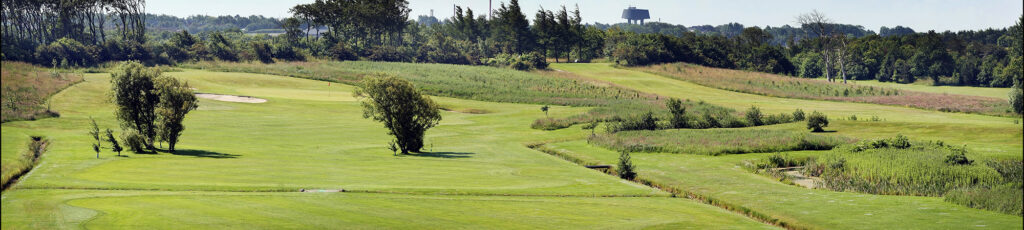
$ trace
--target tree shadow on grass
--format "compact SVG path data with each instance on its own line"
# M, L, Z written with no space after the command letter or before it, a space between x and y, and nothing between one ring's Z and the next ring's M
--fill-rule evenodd
M458 152L424 152L420 153L412 154L406 156L424 157L447 158L468 158L473 156L469 156L475 154L476 153Z
M241 155L213 152L202 150L181 149L174 152L167 152L173 155L186 156L190 156L204 158L215 158L219 159L226 158L236 158Z

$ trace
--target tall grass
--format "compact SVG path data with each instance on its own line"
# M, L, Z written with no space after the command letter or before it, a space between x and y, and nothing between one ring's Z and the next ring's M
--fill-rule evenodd
M941 143L923 142L911 142L910 146L898 144L902 141L896 141L891 144L878 145L879 141L873 141L868 144L853 145L835 150L819 157L807 166L805 172L813 176L820 176L824 187L840 191L850 191L889 195L941 196L952 190L999 184L1004 179L995 169L979 163L962 165L946 163L947 156L964 153L964 148L947 146Z
M683 63L674 63L635 68L643 71L688 81L710 87L739 92L778 97L866 103L903 106L949 112L961 112L1003 116L1012 116L1008 102L1004 100L986 97L905 91L884 87L863 86L821 81L810 79L797 78L757 72L712 68Z
M3 61L0 70L0 85L2 85L2 115L0 115L0 121L4 122L20 120L31 120L48 117L59 116L56 112L49 109L45 104L47 99L52 95L69 86L82 81L83 77L79 74L60 73L55 70L50 70L25 63Z
M806 133L780 130L715 129L702 130L682 129L674 130L640 131L628 131L597 135L590 137L590 142L599 146L620 151L639 152L659 152L710 155L733 154L786 151L807 150L826 150L831 149L839 145L852 142L853 140L841 137L825 136Z

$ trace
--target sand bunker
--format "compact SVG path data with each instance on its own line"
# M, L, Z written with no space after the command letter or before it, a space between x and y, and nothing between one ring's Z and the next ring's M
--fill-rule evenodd
M265 99L258 98L246 96L224 95L220 94L196 93L196 96L200 98L210 99L214 100L230 102L249 103L263 103L268 101Z

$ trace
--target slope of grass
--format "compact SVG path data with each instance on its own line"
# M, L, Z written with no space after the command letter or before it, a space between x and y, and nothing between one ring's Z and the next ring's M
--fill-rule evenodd
M427 153L395 157L384 147L390 138L380 124L362 118L359 105L351 96L351 86L278 76L186 70L166 74L186 80L200 92L253 96L268 99L264 104L247 104L200 99L200 107L185 120L186 129L176 153L132 154L120 157L105 149L98 160L91 150L86 130L90 117L95 117L101 128L117 128L107 96L109 74L87 74L84 82L55 95L50 102L63 113L61 118L3 123L5 143L12 137L33 133L45 134L53 143L40 164L2 197L3 229L90 227L97 228L179 227L182 222L239 228L265 227L269 228L342 226L347 223L363 227L408 227L417 223L438 228L457 228L473 224L494 224L515 228L537 227L518 220L545 217L536 223L567 228L607 225L614 228L695 226L713 226L770 227L750 219L690 200L665 198L671 194L576 166L525 147L522 143L558 139L578 139L586 136L579 128L546 132L528 128L529 122L544 115L533 105L495 103L446 98L433 98L453 111L485 110L486 114L443 112L442 124L426 133ZM312 195L293 193L301 189L343 189L361 194ZM551 111L551 116L565 116L582 112L587 108L555 107ZM507 198L503 196L544 196L537 198ZM657 207L650 210L632 210L636 207ZM8 148L5 144L4 155L19 148ZM361 214L340 219L361 209ZM620 214L618 208L632 211ZM419 194L447 196L414 196Z
M764 73L712 68L683 63L675 63L633 68L637 70L654 73L710 87L739 92L770 96L792 98L837 101L857 102L888 105L894 105L951 112L963 112L1005 116L1015 116L1011 112L1008 102L1004 99L963 95L930 93L915 91L906 91L888 87L865 86L853 84L847 84L781 76Z
M683 154L633 154L632 158L640 177L679 190L694 193L770 216L798 228L829 229L876 229L881 227L895 229L958 229L982 227L998 229L1018 229L1024 227L1021 217L965 207L947 202L938 197L890 196L811 189L784 184L773 179L752 173L740 166L744 161L757 160L770 156L774 153L747 154L714 156ZM618 152L589 145L583 140L548 144L562 153L580 155L602 163L613 164L617 162ZM822 153L817 151L788 152L793 156L814 156Z
M912 91L932 93L987 97L998 99L1006 100L1010 91L1010 88L981 87L969 86L938 86L922 84L904 84L892 82L880 82L876 80L851 80L849 84L864 86L887 87L907 91ZM816 80L825 81L824 77Z
M852 140L841 137L816 135L805 132L799 132L780 130L716 129L704 130L674 129L672 130L642 131L629 131L595 135L589 138L590 143L607 148L619 151L640 152L660 152L711 155L806 150L826 150L842 144L852 142Z

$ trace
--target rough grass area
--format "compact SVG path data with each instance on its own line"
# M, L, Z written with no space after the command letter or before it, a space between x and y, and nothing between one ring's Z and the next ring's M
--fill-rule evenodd
M810 176L820 176L824 187L839 191L849 191L887 195L940 196L951 190L994 185L1002 183L1002 177L997 171L981 162L967 163L951 163L949 159L950 155L963 154L966 150L937 143L921 142L907 143L910 147L895 145L878 147L875 143L885 143L885 141L875 141L868 143L862 143L838 149L819 157L804 170ZM967 159L975 162L974 155L966 155Z
M2 86L2 105L0 121L5 122L20 120L32 120L49 117L60 116L46 105L46 101L50 96L71 85L82 81L82 74L61 73L56 70L51 70L20 62L13 62L3 61L0 70L0 86Z
M818 80L789 77L757 72L712 68L684 63L675 63L634 68L638 70L658 74L710 87L746 93L778 97L866 103L903 106L949 112L961 112L1003 116L1012 116L1008 102L1004 99L988 97L933 93L901 90L888 87L868 86L861 85L824 82Z
M584 106L605 106L620 103L628 104L655 101L657 96L619 87L606 83L574 77L569 74L550 71L539 71L527 72L495 67L440 64L426 64L356 61L320 61L316 62L282 62L270 64L255 63L203 62L185 65L186 67L225 72L244 72L280 75L319 80L324 80L356 85L366 75L377 73L390 73L411 81L427 95L497 102L522 103L544 105Z
M671 130L643 131L628 131L606 134L601 134L590 137L590 142L599 146L619 151L640 152L657 152L711 155L806 150L827 150L844 143L850 143L851 139L841 137L816 135L803 132L798 132L779 130L725 129L694 130L687 129L675 129Z

